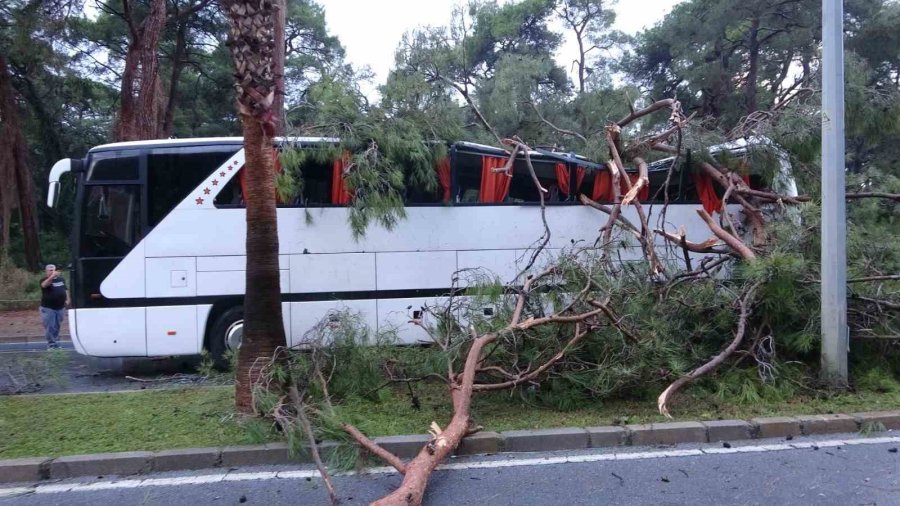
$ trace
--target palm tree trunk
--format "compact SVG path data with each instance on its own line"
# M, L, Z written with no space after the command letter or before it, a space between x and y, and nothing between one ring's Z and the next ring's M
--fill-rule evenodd
M273 70L275 83L275 92L274 101L272 106L275 119L275 131L276 135L281 136L285 135L286 125L286 120L284 110L285 100L284 70L286 54L285 34L286 24L286 14L287 6L285 0L276 0L278 6L275 18L274 37L275 41L274 52L274 66Z
M284 73L273 53L276 43L274 35L277 0L222 0L231 24L229 47L234 63L238 94L238 107L244 134L246 186L245 195L247 231L246 246L246 283L243 338L238 360L235 396L236 410L253 414L252 389L261 374L263 361L270 361L277 347L287 345L282 320L276 205L272 141L276 119L272 110L276 87L276 75Z
M258 380L262 364L273 356L277 347L286 345L286 341L282 317L275 188L274 177L274 163L271 138L266 135L261 124L249 115L242 114L245 153L246 193L245 197L247 230L246 245L246 289L244 303L244 325L242 342L239 355L235 396L235 405L238 410L245 413L253 413L252 396L252 387Z

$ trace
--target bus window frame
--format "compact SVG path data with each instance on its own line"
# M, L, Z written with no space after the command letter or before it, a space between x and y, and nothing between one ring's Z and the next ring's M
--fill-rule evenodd
M129 152L129 156L136 156L138 160L138 178L126 180L109 179L97 180L88 180L86 172L78 174L76 180L77 187L76 198L77 211L75 220L77 227L72 228L78 231L76 237L80 239L81 231L82 208L84 196L84 187L91 186L132 185L141 185L140 196L140 226L141 236L145 237L149 231L147 227L148 221L147 197L148 197L146 168L147 162L147 148L138 148L136 149L125 149L94 152L89 152L85 158L85 166L89 168L96 155L100 153L133 151L134 155ZM79 254L78 258L82 258Z
M149 157L153 155L179 154L190 155L222 151L234 149L229 158L233 156L242 149L243 145L229 144L204 144L200 145L181 147L159 146L142 149L140 157L141 162L139 174L144 185L143 195L142 212L147 214L142 215L142 230L145 236L159 223L150 226L150 192ZM195 185L187 190L183 198L187 198L195 188ZM215 172L216 168L208 174L204 179ZM159 221L165 220L165 215ZM177 203L170 212L179 204ZM237 177L236 173L232 179Z
M203 144L175 147L146 147L89 152L85 159L85 167L89 167L96 155L112 151L138 157L138 178L134 180L121 180L109 179L88 181L85 173L79 175L79 192L76 196L80 204L82 197L81 190L84 186L95 185L141 185L141 232L143 237L150 232L149 221L149 197L148 156L158 151L165 152L180 151L186 154L199 153L234 148L236 153L243 147L238 144L220 144ZM497 156L501 154L466 146L462 149L455 143L448 148L451 170L451 199L447 202L423 203L404 203L404 207L448 207L521 206L526 207L541 206L540 201L487 203L477 202L458 202L457 197L460 189L458 164L460 155L483 156ZM682 169L679 173L678 188L678 195L670 195L670 204L685 205L701 205L700 199L684 200L685 178L690 177L691 157L689 152L681 163ZM590 161L556 159L550 156L532 155L542 163L564 163L568 169L570 188L574 188L577 181L577 166L583 162L597 165ZM277 209L314 209L345 208L349 205L316 203L312 205L292 204L278 204ZM562 200L555 202L545 202L545 206L550 207L573 205L581 205L577 191ZM244 204L216 204L215 209L246 209ZM656 200L649 200L643 204L654 205L663 204L663 198ZM81 217L79 212L76 220L79 235ZM516 161L524 161L524 157L520 155ZM596 168L586 170L601 170Z

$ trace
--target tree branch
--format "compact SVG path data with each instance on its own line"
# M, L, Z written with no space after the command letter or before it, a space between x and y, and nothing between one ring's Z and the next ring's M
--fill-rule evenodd
M588 332L580 330L580 325L576 324L576 328L574 336L569 340L561 350L548 359L545 363L538 367L516 376L515 378L501 383L475 384L472 386L473 392L480 392L500 390L510 388L532 380L541 374L555 364L566 355L570 349L576 345Z
M733 340L725 349L708 362L675 381L661 393L658 399L658 407L660 414L672 419L668 409L668 400L680 389L700 377L713 371L727 359L736 349L740 344L744 336L749 315L750 306L756 289L758 285L753 285L744 295L740 303L740 313L736 332Z
M361 446L393 467L401 474L406 474L406 466L399 457L381 447L368 438L356 428L349 424L342 424L342 429L354 438Z
M742 206L749 220L750 220L754 238L754 244L759 246L765 243L766 239L766 234L764 220L762 215L759 210L748 202L741 193L750 189L744 184L742 179L731 173L724 174L718 169L706 162L701 162L699 166L721 186L726 190L725 198L723 198L723 213L728 212L724 209L724 205L729 196L733 196L736 201ZM772 194L773 198L777 201L779 196Z
M645 108L637 111L634 111L624 117L616 123L620 128L625 126L635 120L639 118L652 113L663 108L670 107L675 103L675 99L665 99L656 102Z
M332 504L336 506L339 502L333 484L326 468L321 458L311 424L305 413L305 408L298 390L296 386L292 385L289 388L289 395L296 408L298 417L308 440L310 451L316 466L327 488L330 498Z
M639 170L639 175L638 180L634 186L629 190L622 200L622 206L627 206L636 198L641 189L645 186L649 185L648 172L648 164L641 158L635 157L634 161Z
M877 306L887 308L893 310L900 310L900 303L882 299L876 299L868 297L856 295L851 295L849 298L859 300L877 305Z
M849 199L876 198L880 198L892 200L900 202L900 194L883 192L855 192L851 193L847 193L845 198Z
M738 238L726 231L717 224L703 208L697 210L698 215L705 221L712 232L715 235L746 260L754 260L756 257L755 253Z
M588 142L586 137L579 133L574 131L561 128L552 123L543 116L540 112L537 106L534 102L529 102L537 115L542 122L549 126L558 133L562 134L576 137L586 144Z
M671 242L686 249L691 252L698 253L729 254L730 252L715 248L722 242L720 240L711 238L701 243L687 241L683 233L679 234L672 233L661 229L657 229L653 231Z
M872 281L895 280L900 280L900 274L895 274L891 275L883 275L864 277L847 279L847 283L871 282Z
M637 343L640 341L639 337L624 327L621 323L621 318L618 318L612 310L605 304L595 300L588 300L587 303L602 310L614 327L630 339L633 343Z
M602 240L604 244L608 244L611 239L613 226L621 215L620 190L620 173L614 161L608 161L606 165L611 175L611 181L613 192L613 206L606 224L601 228L602 236ZM636 236L640 242L642 235L642 231L634 227L636 232Z
M605 205L596 202L583 194L580 194L579 198L582 204L587 205L604 213L610 216L615 212L615 208L611 208ZM626 218L619 213L616 213L615 220L627 229L634 233L636 237L640 238L640 230Z
M448 78L438 74L437 77L450 85L460 93L479 120L488 131L492 133L497 140L498 144L502 144L502 140L501 138L487 120L478 107L471 98L468 92L459 84Z

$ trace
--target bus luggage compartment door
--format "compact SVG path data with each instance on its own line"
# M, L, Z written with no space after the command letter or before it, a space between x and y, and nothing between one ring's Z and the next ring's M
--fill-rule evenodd
M76 309L76 322L78 339L87 354L92 356L105 357L147 356L145 324L145 307L123 307L121 308L82 308Z

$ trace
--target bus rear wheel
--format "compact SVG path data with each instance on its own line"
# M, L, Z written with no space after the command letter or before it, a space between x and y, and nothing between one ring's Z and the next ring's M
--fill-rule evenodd
M227 310L218 317L212 327L207 342L207 348L216 369L223 371L228 370L231 364L229 358L239 350L243 333L243 306L236 306Z

